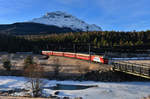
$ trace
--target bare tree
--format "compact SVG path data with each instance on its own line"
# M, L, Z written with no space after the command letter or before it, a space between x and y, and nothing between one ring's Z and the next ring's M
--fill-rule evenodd
M77 64L78 71L81 75L82 79L84 79L84 73L90 72L89 71L89 67L91 66L86 66L82 64L81 63L80 61L76 61L76 66Z
M3 67L8 71L10 71L12 66L11 63L11 62L8 58L4 58L6 59L3 59Z
M87 64L83 64L79 61L76 61L76 64L78 68L79 73L81 74L85 73L89 71L89 66L84 66Z
M30 64L29 67L28 65L26 69L25 67L24 74L28 79L28 82L32 85L30 87L32 91L33 96L36 97L40 97L42 95L43 81L41 78L43 77L44 70L43 67L42 67L37 64Z
M53 67L54 73L54 77L55 75L56 79L59 74L62 68L61 63L60 65L60 60L58 58L54 58L56 59L53 59L53 63L54 63Z
M34 62L32 56L27 56L24 60L24 69L25 69L32 64L34 64Z
M77 61L76 60L76 64L78 68L78 71L81 75L83 71L82 70L81 62Z

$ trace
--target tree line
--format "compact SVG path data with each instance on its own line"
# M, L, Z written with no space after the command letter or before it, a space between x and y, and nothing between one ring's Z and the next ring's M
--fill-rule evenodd
M41 35L34 35L16 36L12 36L0 35L0 41L1 51L31 51L50 50L60 50L72 51L76 50L80 51L87 51L88 49L89 43L90 45L90 46L93 51L97 51L97 49L104 51L134 51L141 50L143 51L149 49L150 43L150 32L149 30L147 31L142 31L138 32L134 31L130 32L126 32L108 31L88 32L68 33L61 34Z

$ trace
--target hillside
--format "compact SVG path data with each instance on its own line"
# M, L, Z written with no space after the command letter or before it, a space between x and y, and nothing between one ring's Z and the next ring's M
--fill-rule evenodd
M33 34L31 35L38 34L44 34L59 33L72 32L76 32L70 28L67 28L63 27L63 28L51 25L46 25L38 23L28 22L23 22L21 23L17 23L5 25L0 25L0 34L4 34L17 35L29 35Z

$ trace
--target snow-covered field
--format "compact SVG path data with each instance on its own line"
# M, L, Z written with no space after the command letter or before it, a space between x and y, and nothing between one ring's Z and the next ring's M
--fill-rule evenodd
M60 90L60 92L59 96L79 97L83 97L83 99L141 99L142 97L150 95L150 82L119 82L121 83L115 82L111 83L101 82L85 81L81 82L77 81L62 81L48 80L44 80L45 83L46 81L45 87L48 87L53 86L57 84L63 84L80 85L98 85L98 87L94 87L82 90ZM26 79L23 77L5 76L0 76L0 90L7 90L15 88L26 88L28 84ZM44 93L48 95L48 94L52 94L57 90L44 89ZM22 93L19 94L22 95Z

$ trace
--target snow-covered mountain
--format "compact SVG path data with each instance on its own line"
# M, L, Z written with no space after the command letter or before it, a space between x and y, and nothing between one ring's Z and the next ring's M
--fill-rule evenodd
M44 24L49 25L54 25L62 28L64 27L71 28L73 30L88 31L86 30L91 31L101 31L102 29L98 26L94 24L92 24L92 25L85 22L65 12L57 11L56 12L52 12L48 13L45 15L39 18L36 18L30 21L31 22Z

